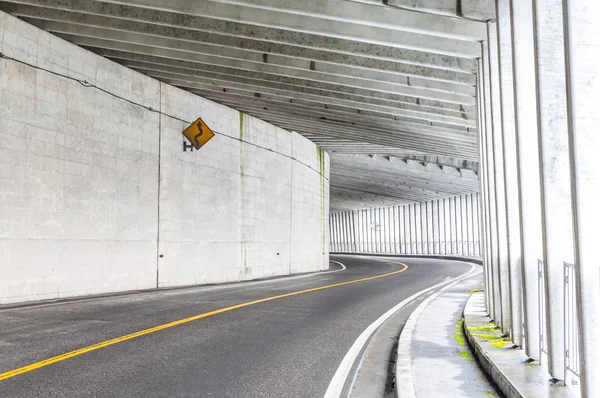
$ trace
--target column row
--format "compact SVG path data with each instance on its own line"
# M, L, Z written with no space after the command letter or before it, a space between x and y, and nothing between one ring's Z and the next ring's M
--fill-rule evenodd
M600 148L600 114L596 109L600 94L600 25L595 21L600 9L600 2L585 0L496 0L497 20L488 22L488 41L483 43L478 76L478 123L480 134L482 249L484 260L487 310L494 321L528 356L547 368L553 380L581 385L582 396L600 396L600 341L595 332L600 325L600 266L595 249L599 236L600 211L597 204L600 193L600 168L594 163Z
M479 193L398 206L366 209L330 214L330 243L332 252L401 254L451 254L469 256L480 256L479 209Z

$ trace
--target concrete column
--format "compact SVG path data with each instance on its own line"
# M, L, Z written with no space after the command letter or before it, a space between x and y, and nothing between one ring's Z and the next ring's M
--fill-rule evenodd
M342 213L342 220L344 227L344 235L346 243L346 248L345 248L348 253L352 252L352 232L350 229L350 221L349 212L346 211Z
M448 213L446 210L446 199L442 199L442 223L444 227L443 229L444 239L444 254L448 254L448 224L446 221L446 214Z
M362 210L357 210L356 212L356 216L357 246L357 252L362 252L362 222L361 220Z
M346 251L348 252L352 252L352 234L350 218L350 212L346 211L346 212L342 213L344 226L344 231L346 239Z
M478 75L477 84L478 100L477 107L478 113L477 124L479 133L480 173L480 187L481 195L479 203L480 214L479 222L482 241L482 252L485 286L485 297L486 309L491 318L494 313L494 287L491 260L490 237L489 206L488 195L487 149L486 140L486 120L484 109L485 108L483 82L483 61L478 61Z
M369 253L371 252L371 248L369 245L369 209L365 209L364 211L363 209L363 233L364 247L365 253Z
M534 15L538 89L538 122L540 131L542 156L542 186L544 255L546 267L547 336L549 367L549 373L556 379L564 379L564 310L563 306L564 262L574 263L572 240L568 239L573 233L572 227L570 165L570 138L567 113L566 86L566 71L564 54L563 5L562 0L534 0Z
M344 220L344 213L339 213L338 215L340 228L341 244L341 251L345 252L347 251L346 234Z
M332 224L333 222L334 238L334 243L335 241L334 250L337 252L339 252L339 239L337 223L337 214L333 214L332 217L333 217Z
M406 252L410 254L414 253L413 252L412 247L412 236L413 238L411 221L410 208L410 204L407 204L405 210L404 208L406 217L404 222L408 225L408 230L407 228L408 234L405 236L407 237L407 241L406 242L407 248Z
M408 237L407 243L408 247L407 253L412 254L413 254L413 250L412 243L413 238L412 225L411 204L406 205L406 217L407 215L406 221L408 225L408 233L407 237Z
M415 240L415 254L421 254L420 247L420 239L421 241L420 234L420 207L418 204L414 204L413 207L414 214L415 232L414 236Z
M567 43L568 110L572 134L572 160L573 172L572 177L574 193L573 205L575 240L574 245L576 272L579 285L579 297L580 349L582 361L581 376L582 396L593 397L600 397L600 340L597 335L600 328L600 262L598 258L598 227L600 223L600 169L598 165L598 154L600 150L600 137L598 130L600 123L600 114L597 107L600 102L600 79L598 75L598 66L600 50L600 25L597 20L600 13L600 2L585 0L565 0L566 8L566 25L565 36Z
M419 217L420 225L421 247L421 254L428 254L427 247L428 244L427 239L427 225L426 208L426 204L421 202L419 205Z
M385 213L384 208L379 208L378 210L379 224L379 252L381 253L385 253L385 247L386 243L385 238L386 240L385 233Z
M391 241L391 245L390 249L391 253L397 253L398 251L398 235L396 232L396 228L398 224L396 220L396 206L392 206L390 209L390 226L392 233Z
M358 237L356 221L357 213L356 211L351 211L350 214L350 218L352 230L353 244L353 245L352 249L354 253L358 252Z
M433 222L432 203L428 201L424 203L425 207L426 234L426 246L427 254L433 254Z
M432 211L433 233L433 254L440 254L440 247L439 243L440 239L439 220L439 211L438 200L431 201L432 207Z
M371 220L370 224L372 240L371 243L372 247L372 251L373 253L377 253L377 228L376 213L376 209L370 209L370 214Z
M403 248L405 236L404 223L403 210L404 206L403 205L399 205L397 211L397 216L398 240L399 240L398 251L400 253L404 253L404 246Z
M528 356L535 359L540 359L539 343L540 333L538 325L538 258L543 260L540 179L540 157L537 116L537 90L534 51L532 2L512 0L513 44L513 70L515 94L515 104L519 177L519 184L521 192L522 238L522 252L524 279L523 287L525 328L525 349Z
M497 19L500 87L502 119L502 136L504 164L507 230L509 283L511 323L510 334L512 341L519 346L523 345L522 331L523 327L522 292L521 224L520 205L519 171L517 165L517 156L515 118L513 67L512 60L513 55L512 48L512 28L510 4L510 0L500 0L496 1L497 9Z
M511 325L509 272L508 265L508 240L507 233L505 183L502 131L502 108L500 86L498 40L496 23L488 22L489 64L490 86L491 90L492 124L491 136L493 152L494 182L495 190L498 249L497 258L499 270L499 276L501 303L501 324L503 332L509 334Z
M496 192L496 169L494 138L495 119L492 110L492 81L489 42L482 42L482 53L484 105L485 122L486 126L485 133L485 142L488 195L488 205L490 236L490 261L492 269L494 293L494 314L492 318L498 326L502 327L502 296L500 272L498 222L498 206Z
M339 251L342 252L344 251L344 238L342 222L342 213L339 213L335 216L337 216L337 221L339 240Z
M371 224L370 222L372 241L372 252L377 254L378 250L378 245L377 247L378 242L377 233L378 233L377 228L377 220L376 213L377 209L373 208L375 209L371 209L370 216L371 214Z
M387 210L388 215L387 219L388 227L387 229L388 233L388 247L387 252L389 253L393 253L394 251L393 246L394 248L394 240L392 237L392 225L394 225L392 222L392 213L393 207L388 207Z
M474 197L473 210L473 214L474 214L473 218L475 226L474 230L476 234L476 249L475 251L477 255L482 256L482 238L480 220L480 194L476 194Z
M371 209L365 209L365 238L367 245L367 252L370 253L372 252L372 248L371 243L372 242L371 237L371 220L370 213Z
M357 209L356 214L356 230L357 248L357 252L361 252L362 250L362 228L361 217L362 211Z
M409 253L411 252L410 247L410 222L409 218L410 216L408 210L408 205L404 205L403 207L402 205L402 222L404 229L404 253Z
M330 252L335 252L335 239L333 227L333 214L330 213L329 218L329 222L330 226L329 230L330 238L329 236L330 248Z
M381 252L383 253L387 253L388 238L387 231L387 214L386 208L381 208L380 210L381 224L380 230L381 240Z
M461 206L463 221L463 247L464 255L468 256L470 253L470 242L469 237L470 233L469 229L468 204L468 196L466 195L461 197Z
M370 234L369 213L369 209L365 209L364 212L364 231L365 247L365 251L369 253L370 251L371 253L370 238Z
M448 238L447 240L448 242L448 254L452 254L454 253L453 248L453 229L451 203L451 198L447 198L446 203L446 210Z

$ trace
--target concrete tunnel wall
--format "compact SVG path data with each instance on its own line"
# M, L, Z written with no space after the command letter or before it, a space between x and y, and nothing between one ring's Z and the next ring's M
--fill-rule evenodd
M329 157L323 150L305 138L125 68L0 11L0 52L22 61L98 85L111 92L190 122L201 116L212 129L231 138L219 135L198 151L183 150L183 130L188 124L167 116L162 116L71 80L0 58L0 304L141 289L246 280L262 277L321 270L328 267ZM240 142L238 138L271 150Z

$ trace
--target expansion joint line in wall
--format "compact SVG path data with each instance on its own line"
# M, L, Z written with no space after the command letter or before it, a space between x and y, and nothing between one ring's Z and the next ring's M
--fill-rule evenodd
M124 101L132 105L140 107L148 111L180 121L186 124L191 124L192 122L186 120L173 115L169 114L137 102L131 100L109 91L85 80L79 79L35 65L29 63L9 56L1 52L0 53L0 59L5 59L39 70L49 73L62 78L77 82L83 86L89 88L93 88L113 97ZM221 136L256 147L263 150L277 154L290 159L299 163L310 169L320 175L326 180L330 180L318 170L293 156L282 153L267 147L262 146L245 140L243 139L219 132L213 131L217 135Z

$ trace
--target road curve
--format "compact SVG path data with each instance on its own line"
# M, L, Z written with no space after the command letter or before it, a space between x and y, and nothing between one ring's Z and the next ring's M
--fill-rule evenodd
M374 321L401 301L423 289L467 272L472 267L469 263L433 259L379 258L360 256L331 256L331 260L342 262L348 268L344 271L216 287L202 287L119 296L0 311L0 397L278 397L322 397L338 366L358 336ZM111 343L77 352L66 359L55 357L103 342ZM169 326L138 335L132 334L165 324ZM123 341L112 340L121 336L131 336ZM23 369L13 377L7 372ZM50 358L56 358L48 363L39 363ZM180 320L186 321L173 325L167 324ZM264 298L274 299L253 303Z

